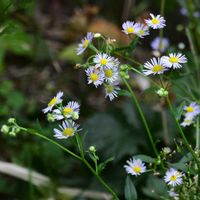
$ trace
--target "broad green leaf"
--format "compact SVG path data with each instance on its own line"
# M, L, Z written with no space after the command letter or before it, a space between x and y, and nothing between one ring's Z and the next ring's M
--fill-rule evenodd
M124 191L125 195L125 199L128 200L137 200L137 193L134 185L129 176L127 176L125 184L125 189Z

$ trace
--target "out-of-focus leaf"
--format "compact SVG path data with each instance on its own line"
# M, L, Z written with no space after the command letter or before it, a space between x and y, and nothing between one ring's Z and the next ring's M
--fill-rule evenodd
M131 95L129 91L121 89L121 90L118 91L118 95L121 96L126 96L130 97Z
M183 101L178 107L177 109L176 107L176 110L175 115L178 120L180 119L183 112L184 106L185 106L185 102Z
M188 153L184 156L183 156L179 162L180 163L185 163L190 161L194 159L191 153L190 152Z
M125 195L125 199L128 200L137 200L137 193L134 185L129 176L127 176L125 184L125 189L124 191Z
M5 81L3 81L0 85L0 95L4 96L5 98L13 89L13 83L11 81L7 80Z
M139 159L143 161L144 162L150 163L154 163L156 160L156 159L146 155L141 154L139 155L135 155L134 157L135 159Z
M187 173L190 172L190 174L196 175L194 174L196 174L196 172L193 168L188 166L184 163L176 162L178 163L169 163L169 166L177 169Z
M99 174L103 171L108 163L113 161L114 159L114 157L110 157L112 158L109 158L105 161L99 164L98 166L98 170Z

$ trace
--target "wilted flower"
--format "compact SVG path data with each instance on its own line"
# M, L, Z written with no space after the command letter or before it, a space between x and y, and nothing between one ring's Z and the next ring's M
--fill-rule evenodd
M88 77L88 84L94 83L92 84L96 85L94 86L97 87L103 83L104 82L104 78L105 78L104 72L102 72L102 70L95 67L90 67L86 70L86 74Z
M44 109L43 110L44 113L46 113L52 110L53 107L57 104L61 103L62 101L61 97L63 96L63 92L58 92L56 96L52 98L50 102L49 102L47 107Z
M77 55L79 55L83 53L88 46L89 44L92 40L94 36L94 34L90 32L88 32L86 37L84 37L81 41L81 42L78 46L77 51Z
M122 26L123 30L121 31L124 32L126 34L137 34L139 30L139 28L138 23L133 24L135 23L134 22L128 21L127 21L123 23Z
M127 163L129 165L124 165L125 168L127 173L133 175L137 176L140 175L146 171L146 167L144 163L139 159L135 159L133 158L127 161Z
M187 62L187 57L186 59L185 55L183 55L180 53L170 53L169 56L163 56L161 59L163 63L164 66L170 68L177 69L175 68L180 68L182 67L181 63L182 64Z
M160 29L164 27L165 26L166 26L165 22L166 22L164 18L165 17L163 17L159 15L155 16L151 13L150 14L151 18L146 20L145 21L149 27L153 28L154 29Z
M159 74L163 74L166 69L163 64L162 59L158 58L155 58L155 57L151 59L150 62L146 62L144 65L143 73L147 76L147 75L154 74L152 75Z
M164 178L165 182L169 185L173 186L173 187L177 185L181 185L182 184L182 180L183 174L177 170L173 168L170 168L166 173L165 177Z
M67 139L69 137L75 136L73 135L80 130L78 130L79 125L77 125L74 121L70 120L66 121L66 120L62 122L62 125L59 125L59 128L61 129L56 129L55 127L54 131L55 135L53 136L59 139Z
M166 38L162 38L162 39L159 37L158 37L154 38L154 39L151 43L151 45L152 49L158 51L162 52L162 53L166 51L166 50L169 46L169 40Z

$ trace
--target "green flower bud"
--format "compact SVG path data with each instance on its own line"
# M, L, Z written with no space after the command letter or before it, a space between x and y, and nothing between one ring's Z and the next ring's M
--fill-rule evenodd
M164 147L163 150L163 151L165 154L169 154L171 151L172 150L168 147Z
M16 123L16 119L14 118L9 118L8 121L8 123L12 124Z
M5 134L9 133L10 127L6 125L3 125L1 128L1 132Z
M54 114L48 113L47 116L47 120L50 122L54 122L55 121L55 117Z
M129 68L128 65L124 64L122 65L120 65L120 69L123 70L125 70Z
M130 77L127 73L124 77L125 79L129 79Z
M79 117L79 113L78 112L74 112L72 115L73 120L77 120Z
M16 136L16 132L11 131L10 133L9 131L9 135L15 137Z
M161 89L157 90L157 92L156 92L159 96L163 97L168 95L168 91L163 88L159 88Z
M89 149L90 152L95 153L96 152L96 148L94 146L90 146Z

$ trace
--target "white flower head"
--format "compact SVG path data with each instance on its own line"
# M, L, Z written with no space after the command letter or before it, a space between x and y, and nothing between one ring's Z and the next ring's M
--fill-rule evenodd
M78 46L77 51L77 55L79 55L83 53L88 46L89 44L92 40L94 36L94 34L90 32L88 32L86 37L84 37L81 41L81 42Z
M104 53L100 53L98 54L94 57L93 61L96 65L98 67L108 68L112 68L113 66L113 64L114 58Z
M51 99L46 108L42 110L45 114L46 113L53 110L51 109L57 104L61 103L62 101L63 92L58 92L56 96Z
M151 46L153 50L162 52L162 53L166 51L166 50L169 46L169 40L166 38L159 39L161 38L159 37L158 37L154 38L155 39L151 42Z
M114 84L105 85L105 95L106 99L108 97L110 100L111 101L118 96L118 92L120 89L117 85L117 83L112 83Z
M188 116L186 116L183 121L180 125L184 127L189 126L194 123L194 116L190 115Z
M139 28L138 23L133 24L135 23L134 22L128 21L127 21L123 23L122 26L123 30L121 31L128 35L129 34L136 34L138 32Z
M66 138L70 137L74 136L75 133L81 130L78 130L79 125L77 125L74 121L70 120L66 121L66 120L62 122L62 125L59 125L59 128L61 129L56 129L55 127L54 131L55 135L53 136L59 139L68 139Z
M124 165L125 168L127 173L133 175L137 176L142 174L142 173L146 172L146 167L144 163L139 159L135 159L133 158L127 161L127 163L129 165Z
M174 188L171 188L168 192L170 197L174 197L172 198L177 199L178 196L179 198L179 194L176 192L175 192Z
M65 106L64 106L62 110L58 109L53 110L53 111L55 118L55 119L60 120L66 117L67 118L73 118L74 115L79 115L80 107L80 106L77 102L73 101L71 101Z
M151 59L149 63L149 61L144 64L144 67L143 72L146 76L151 74L155 75L158 74L162 74L168 69L166 68L165 68L163 64L162 59L158 58L155 58L155 57Z
M86 70L86 74L88 77L88 84L94 83L92 84L96 85L94 86L97 87L103 83L104 81L105 76L103 71L100 69L96 67L90 67Z
M154 29L161 29L165 27L163 26L166 26L165 22L167 21L163 18L165 17L159 16L161 15L154 16L154 14L150 13L151 18L146 20L145 21L149 27L153 28Z
M195 102L191 102L189 105L184 107L184 109L186 112L185 116L187 117L191 116L192 117L198 116L196 115L200 114L200 106Z
M137 30L136 35L141 38L145 38L143 37L149 35L149 27L144 24L140 23L136 23L137 27Z
M119 71L117 67L114 67L109 69L107 68L106 68L103 70L105 75L105 81L109 82L107 83L112 83L118 80L119 78Z
M167 171L164 177L165 182L169 185L173 186L173 187L177 185L181 185L183 181L182 179L183 175L183 173L182 173L177 170L173 168L171 168L168 170Z
M182 66L182 64L187 62L187 57L186 59L185 55L183 55L180 53L170 53L169 56L164 56L160 59L163 61L164 66L168 67L169 68L174 68L172 69L181 68Z

